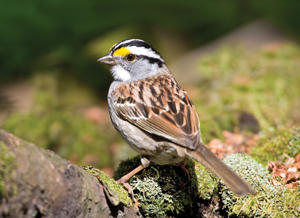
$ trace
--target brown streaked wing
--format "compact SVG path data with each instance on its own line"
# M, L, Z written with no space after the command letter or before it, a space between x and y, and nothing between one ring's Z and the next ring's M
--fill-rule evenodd
M161 75L144 79L143 82L138 81L127 83L122 85L112 93L115 108L119 117L129 122L145 131L165 138L184 147L195 149L200 140L199 121L193 106L184 90L181 89L173 77L167 74Z

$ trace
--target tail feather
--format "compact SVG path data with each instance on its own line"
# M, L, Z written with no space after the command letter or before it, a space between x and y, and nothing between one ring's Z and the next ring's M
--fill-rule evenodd
M251 194L255 194L255 190L246 182L240 177L230 168L226 165L207 148L204 144L200 143L197 150L193 151L189 150L187 151L187 155L192 158L199 162L216 174L216 175L224 181L225 185L229 187L234 193L240 196L242 195Z

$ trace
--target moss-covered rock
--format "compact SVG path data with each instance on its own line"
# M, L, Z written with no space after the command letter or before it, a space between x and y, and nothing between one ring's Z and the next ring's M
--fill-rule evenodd
M0 141L0 201L2 196L6 196L8 193L8 189L7 191L5 187L5 183L9 181L9 177L8 179L7 176L12 170L14 166L13 163L14 158L14 154L9 151L4 143ZM6 178L4 178L4 175L6 175ZM13 190L16 191L16 190L17 189Z
M274 186L271 182L271 177L267 169L250 157L251 156L240 154L233 154L225 158L224 162L251 184L257 192L256 195L252 195L241 197L236 196L225 186L222 187L221 192L221 199L223 203L223 209L227 212L229 216L248 217L299 217L299 196L300 198L299 192L292 192L283 186Z
M198 196L197 192L198 188L197 179L194 168L194 163L191 159L185 162L185 167L188 171L188 174L178 166L162 166L152 163L140 173L132 177L129 181L129 183L133 189L135 197L139 203L139 208L143 215L147 217L152 217L179 216L183 214L193 214L192 209L193 203ZM118 170L117 170L115 178L117 179L129 172L140 164L140 157L135 157L135 158L122 162Z
M261 163L265 164L269 161L275 161L279 159L283 154L285 154L291 157L295 157L300 151L300 127L286 128L281 127L277 129L270 129L269 131L265 131L261 136L259 141L256 146L251 149L251 155Z
M115 180L111 178L106 174L102 171L90 166L86 166L88 167L84 167L85 170L93 175L102 183L105 188L105 191L111 203L115 206L119 205L119 203L122 203L127 206L131 206L132 205L132 201L129 197L127 192L122 185L118 184Z
M242 217L298 217L300 211L297 207L299 203L300 192L292 192L282 186L274 186L271 182L271 176L265 167L246 154L234 154L226 157L223 161L253 186L257 193L253 195L238 197L225 186L223 182L219 180L200 164L190 160L187 161L185 167L189 172L190 177L181 169L177 166L161 166L151 163L150 166L131 178L129 182L139 203L139 208L143 215L147 217L162 217L166 216L175 217L181 217L182 215L194 217L208 213L208 217L213 215L219 217L235 216ZM116 173L116 180L133 169L140 164L140 157L135 158L122 162ZM201 211L206 209L205 213Z

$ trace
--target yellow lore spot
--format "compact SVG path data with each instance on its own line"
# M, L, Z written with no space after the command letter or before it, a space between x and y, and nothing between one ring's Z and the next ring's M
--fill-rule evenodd
M120 56L125 56L129 54L130 54L130 50L125 47L122 47L120 48L115 51L114 51L113 55Z

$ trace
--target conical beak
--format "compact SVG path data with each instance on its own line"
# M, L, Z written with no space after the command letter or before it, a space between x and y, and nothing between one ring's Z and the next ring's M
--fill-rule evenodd
M113 58L110 54L107 55L102 57L97 60L97 62L103 63L111 65L115 64L115 62Z

